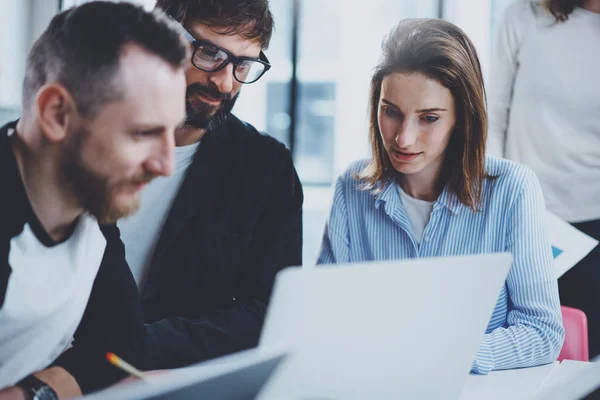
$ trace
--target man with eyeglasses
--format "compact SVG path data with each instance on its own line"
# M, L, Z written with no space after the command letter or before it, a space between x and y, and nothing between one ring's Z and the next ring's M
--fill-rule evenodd
M129 264L141 292L146 323L146 354L145 369L162 369L179 367L256 346L275 275L282 267L301 264L302 244L302 189L289 152L282 144L232 115L231 111L243 85L257 82L271 67L263 51L268 47L273 29L273 21L267 0L157 0L156 7L163 10L183 26L192 52L191 61L187 70L186 119L184 126L176 131L175 170L173 176L150 183L142 195L142 207L136 215L119 222Z

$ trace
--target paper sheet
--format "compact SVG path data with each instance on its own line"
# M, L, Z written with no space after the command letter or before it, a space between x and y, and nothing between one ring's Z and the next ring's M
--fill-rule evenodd
M557 362L550 364L537 367L499 371L494 371L485 376L479 375L470 375L468 378L459 400L479 400L483 399L490 400L502 399L521 400L527 400L531 398L543 384L548 377L559 364Z
M555 266L557 278L561 276L580 261L583 258L598 244L598 241L578 230L568 223L552 213L547 212L547 221L546 221L555 261Z

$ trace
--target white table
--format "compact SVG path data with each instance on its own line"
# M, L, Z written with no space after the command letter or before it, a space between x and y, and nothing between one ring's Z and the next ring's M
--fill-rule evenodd
M492 400L498 399L525 400L532 399L539 391L550 388L555 385L561 385L571 379L573 375L594 367L591 363L566 360L559 364L558 362L538 367L493 372L486 376L470 375L463 390L460 400L477 400L481 399Z

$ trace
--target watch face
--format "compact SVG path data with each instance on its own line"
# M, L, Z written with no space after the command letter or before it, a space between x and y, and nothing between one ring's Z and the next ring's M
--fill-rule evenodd
M57 400L52 389L46 386L47 387L43 387L38 390L37 391L33 398L33 400Z

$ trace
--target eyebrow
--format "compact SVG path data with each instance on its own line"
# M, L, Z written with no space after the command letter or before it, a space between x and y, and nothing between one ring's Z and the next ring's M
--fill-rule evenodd
M165 130L165 126L150 125L138 124L140 125L134 124L131 128L132 131L144 132L153 133L160 133L164 131Z
M447 111L447 109L436 107L432 107L434 108L429 108L416 110L416 113L424 113L440 111ZM384 98L382 98L382 102L383 102L388 105L398 108L395 104L388 100Z
M430 108L418 110L415 111L418 113L425 113L439 111L447 111L447 109L440 108L434 107L435 108Z

